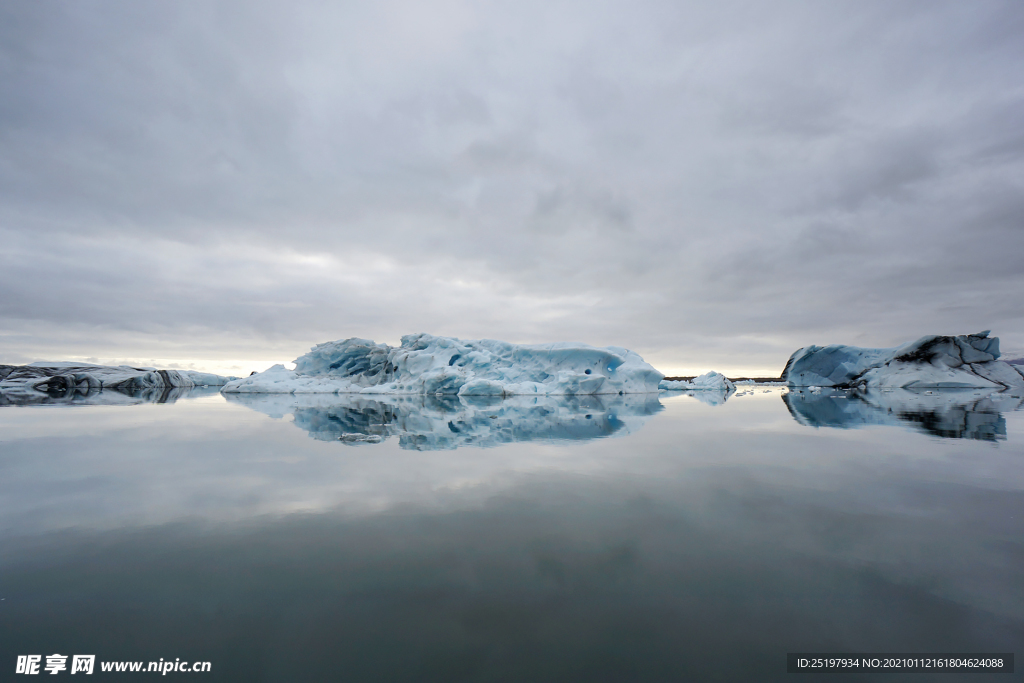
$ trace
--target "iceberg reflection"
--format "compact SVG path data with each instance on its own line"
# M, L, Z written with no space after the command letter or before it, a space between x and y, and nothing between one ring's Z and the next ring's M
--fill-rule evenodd
M714 389L706 390L686 391L678 392L683 395L690 396L707 405L712 406L719 406L724 404L730 397L736 393L736 388L729 388L725 389Z
M905 389L891 389L849 393L838 391L813 392L791 391L782 397L795 420L802 424L815 427L856 428L867 425L894 425L911 427L933 436L993 441L1007 439L1006 423L1002 413L1020 409L1024 401L1020 396L1006 392L989 392L973 390L942 390L916 391Z
M641 428L648 418L663 409L656 393L644 394L567 396L464 397L454 396L375 396L371 398L356 394L223 394L227 400L277 418L292 414L296 426L307 431L312 438L354 445L380 442L396 436L401 448L416 450L446 450L466 446L486 447L521 441L581 441L628 434Z
M100 389L70 386L45 392L26 388L12 388L0 391L0 406L69 405L134 405L148 403L173 403L178 400L218 394L221 387L150 387L139 389L117 388Z

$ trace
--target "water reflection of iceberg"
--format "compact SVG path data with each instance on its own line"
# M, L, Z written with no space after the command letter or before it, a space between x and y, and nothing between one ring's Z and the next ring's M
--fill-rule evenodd
M61 390L37 391L30 388L12 388L0 392L0 406L57 405L134 405L148 403L173 403L180 399L219 394L219 387L150 387L139 389L118 388L100 389L72 386Z
M889 425L910 426L932 435L947 438L961 438L993 441L1006 439L1006 423L1002 413L1020 409L1024 401L1021 397L1005 392L989 392L973 390L945 390L915 391L904 389L849 393L829 391L823 393L792 391L784 395L783 399L793 417L801 424L817 427L855 428L866 425Z
M717 389L707 390L687 391L681 392L686 395L692 397L709 406L716 406L723 405L736 391L735 387L726 389Z
M441 450L469 446L491 446L520 441L552 441L587 440L631 433L641 428L648 418L663 409L656 393L646 394L568 396L462 397L454 396L376 396L371 399L354 394L225 394L226 399L274 417L294 414L294 424L308 432L314 439L352 444L378 443L395 435L401 448L416 450Z

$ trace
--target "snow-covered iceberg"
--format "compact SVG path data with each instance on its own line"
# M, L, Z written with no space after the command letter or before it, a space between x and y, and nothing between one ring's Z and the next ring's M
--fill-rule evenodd
M663 409L657 394L591 395L546 395L509 397L434 395L407 396L348 394L247 394L224 394L229 401L240 403L277 419L291 413L295 426L307 431L313 439L351 445L377 444L396 436L400 448L415 450L446 450L466 446L487 447L522 441L578 441L630 434L640 429L649 417Z
M882 349L864 348L843 345L811 346L797 350L786 364L782 377L792 387L934 388L1024 389L1024 367L1010 365L999 360L999 340L985 331L977 334L953 336L930 335L899 347Z
M632 351L618 347L599 348L581 344L561 343L534 345L519 345L493 340L462 340L425 334L403 336L399 348L356 338L319 344L308 353L295 360L295 370L288 370L282 364L225 385L223 393L345 393L478 396L631 394L656 392L663 375Z
M668 390L703 391L730 392L735 391L735 384L719 372L710 371L702 375L695 377L691 380L660 380L659 389Z
M691 379L671 380L662 379L658 388L663 391L680 391L708 405L715 406L724 404L736 391L736 387L733 382L720 373L714 371L710 371L704 374Z
M9 402L26 403L33 402L33 398L67 398L90 395L105 390L129 395L173 388L191 389L195 387L222 386L235 378L194 371L180 370L160 370L153 368L138 368L127 366L107 366L69 362L42 362L22 366L0 365L0 393L9 397Z

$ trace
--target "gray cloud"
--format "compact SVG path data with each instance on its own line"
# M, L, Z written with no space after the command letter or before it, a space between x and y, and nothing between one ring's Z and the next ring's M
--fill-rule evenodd
M927 333L993 329L1010 349L1024 349L1022 159L1024 11L1014 2L869 4L761 3L540 3L512 6L452 1L432 4L391 2L362 7L240 2L19 4L0 8L0 361L40 355L207 357L229 347L236 357L293 357L318 341L353 335L391 341L411 331L528 341L568 339L634 347L666 369L778 369L793 348L810 343L894 344Z

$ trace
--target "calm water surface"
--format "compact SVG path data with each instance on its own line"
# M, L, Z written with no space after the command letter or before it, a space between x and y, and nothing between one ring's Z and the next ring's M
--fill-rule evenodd
M723 399L677 395L505 401L396 400L386 403L329 397L226 397L201 392L138 405L87 405L92 401L0 408L0 672L11 681L18 654L95 654L98 660L205 660L213 665L208 674L169 673L168 677L224 681L553 681L814 680L813 676L784 673L787 651L1013 652L1024 642L1024 413L1011 397L888 394L861 398L755 389ZM949 674L841 675L841 680L1005 680L1019 674L968 677ZM131 680L132 675L97 673L98 679Z

